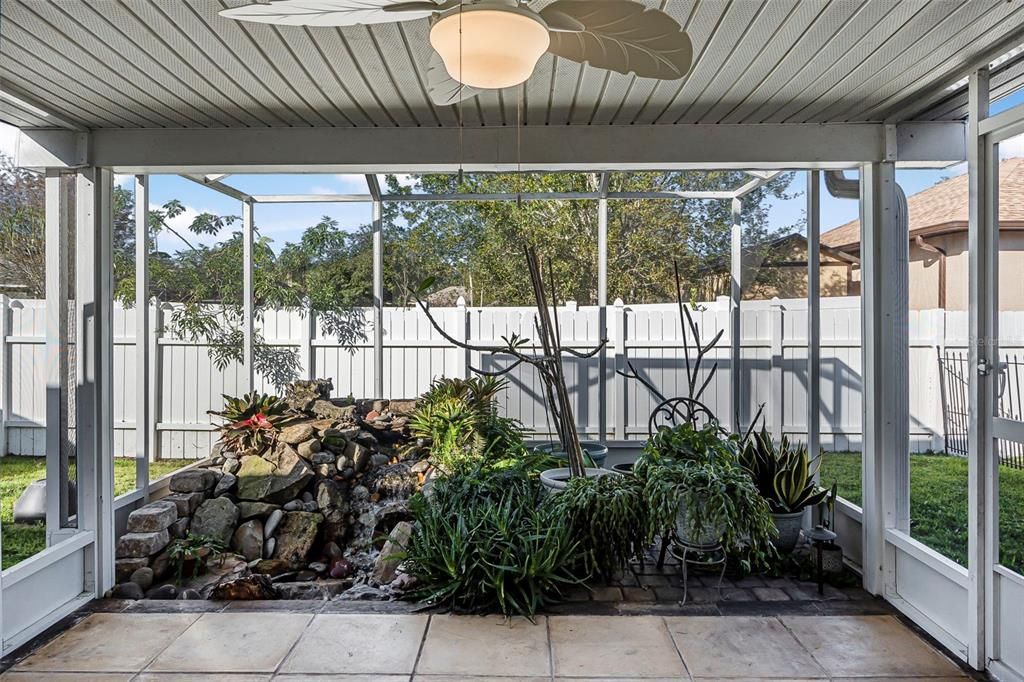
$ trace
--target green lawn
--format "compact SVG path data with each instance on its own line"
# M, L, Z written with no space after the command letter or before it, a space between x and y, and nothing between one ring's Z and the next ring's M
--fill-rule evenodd
M967 539L967 462L966 458L931 454L910 455L911 517L911 536L962 565L966 565ZM1024 573L1024 471L1000 467L1000 562L1014 570ZM825 453L820 474L823 485L837 480L839 495L859 506L862 502L860 453Z
M13 508L15 502L27 486L34 481L45 477L45 459L41 457L26 457L9 455L0 459L0 526L2 530L2 568L7 568L35 554L45 547L45 524L13 524ZM135 489L135 461L131 459L116 459L115 464L115 493L119 495ZM150 463L150 475L153 480L180 468L188 462L177 461L159 461Z

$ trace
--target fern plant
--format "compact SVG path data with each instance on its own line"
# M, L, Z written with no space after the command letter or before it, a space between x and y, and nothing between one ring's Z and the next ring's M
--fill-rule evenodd
M237 398L225 395L225 408L220 411L208 411L209 414L220 417L228 422L218 427L220 441L224 447L232 451L262 450L274 444L281 428L287 425L293 418L286 403L278 397L254 391Z

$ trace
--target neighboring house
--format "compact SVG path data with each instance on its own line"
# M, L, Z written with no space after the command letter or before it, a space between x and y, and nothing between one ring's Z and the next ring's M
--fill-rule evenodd
M793 233L768 242L744 248L742 262L743 299L748 300L761 300L774 298L805 298L807 294L807 242L804 235ZM843 296L859 294L859 277L855 278L854 270L859 268L860 261L857 256L822 245L820 249L820 295L824 297ZM706 266L706 274L701 277L696 294L697 300L711 300L718 296L729 296L731 281L728 262L715 261Z
M908 197L910 249L909 296L910 308L915 310L941 308L952 310L966 310L968 296L968 177L964 174L944 181ZM1024 310L1024 183L1024 158L1011 158L1001 162L999 168L999 239L1000 253L999 274L1000 310ZM821 234L821 246L856 257L860 255L860 222L856 220ZM851 270L850 293L859 295L860 275L859 267Z

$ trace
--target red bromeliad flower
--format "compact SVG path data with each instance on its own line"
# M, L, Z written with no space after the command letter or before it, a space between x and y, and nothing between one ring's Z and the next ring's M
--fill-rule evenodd
M245 422L249 426L255 429L271 429L275 427L273 425L262 412L258 412Z

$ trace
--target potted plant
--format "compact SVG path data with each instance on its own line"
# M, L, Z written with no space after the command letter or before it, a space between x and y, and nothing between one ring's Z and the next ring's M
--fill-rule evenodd
M713 547L720 544L726 552L740 556L746 570L756 563L763 563L773 552L771 541L776 533L767 502L759 493L748 473L739 463L739 438L724 433L718 423L712 422L700 427L687 423L659 430L648 443L634 470L643 480L651 533L673 527L677 543L691 547Z
M778 443L774 442L765 428L758 432L747 439L740 451L740 462L749 473L762 497L768 502L778 534L775 545L780 552L790 552L795 548L801 533L805 509L819 504L826 500L828 492L815 483L819 460L810 460L805 444L793 445L785 435Z
M181 584L183 576L187 575L191 578L195 578L205 572L207 559L214 554L222 554L226 549L225 545L219 539L203 535L196 535L188 534L185 538L174 541L169 548L168 555L174 567L175 583Z

